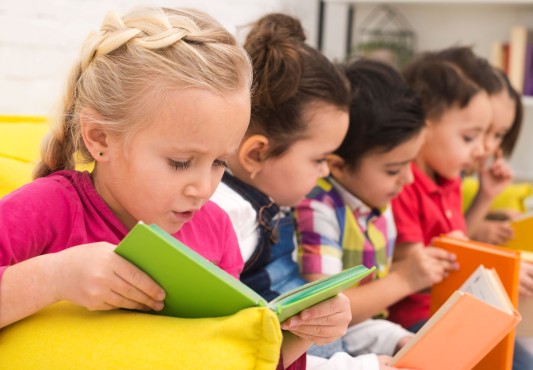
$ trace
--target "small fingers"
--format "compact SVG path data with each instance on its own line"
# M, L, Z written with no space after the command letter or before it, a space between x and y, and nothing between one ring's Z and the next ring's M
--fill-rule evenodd
M115 291L125 294L126 298L132 299L144 304L156 310L164 300L165 296L165 291L145 273L129 262L119 256L119 262L116 264L115 273L126 285L114 288Z
M124 304L117 307L136 309L140 309L147 307L157 311L161 310L164 306L162 300L156 300L154 299L138 288L130 283L122 279L120 276L116 275L117 278L113 280L111 287L112 291L116 294L123 298L123 303L118 304ZM132 308L132 303L130 302L135 302L136 306Z
M290 329L290 332L300 337L311 341L316 344L326 344L331 342L343 336L346 332L346 328L344 329L337 326L304 325L300 325Z
M127 298L120 294L112 291L106 299L105 304L112 308L109 309L121 308L138 310L147 311L151 309L145 305L134 300Z
M429 247L425 248L427 254L442 261L456 262L456 255L445 250L441 248L431 246L427 246Z
M295 320L299 319L308 322L313 319L322 318L340 313L347 316L348 321L351 320L351 313L349 300L344 294L340 293L338 295L316 304L304 310L299 314L294 316L293 319Z

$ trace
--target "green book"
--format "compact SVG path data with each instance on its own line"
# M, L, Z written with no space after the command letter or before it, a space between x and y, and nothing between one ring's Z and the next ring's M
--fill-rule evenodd
M231 315L247 307L266 306L275 312L281 322L310 306L329 298L348 288L374 271L375 267L369 269L363 266L358 266L345 270L338 274L312 282L281 295L272 301L268 302L250 288L179 241L156 225L149 225L139 222L118 245L114 251L135 265L146 273L164 289L166 293L163 310L156 313L164 315L188 318L214 317Z

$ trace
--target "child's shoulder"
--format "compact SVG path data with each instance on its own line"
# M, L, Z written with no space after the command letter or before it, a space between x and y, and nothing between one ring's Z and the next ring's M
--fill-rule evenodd
M90 175L74 171L59 171L48 176L36 179L31 182L16 189L2 198L2 202L21 201L33 203L34 202L51 202L56 201L79 184L84 182L84 177L87 177L90 184Z

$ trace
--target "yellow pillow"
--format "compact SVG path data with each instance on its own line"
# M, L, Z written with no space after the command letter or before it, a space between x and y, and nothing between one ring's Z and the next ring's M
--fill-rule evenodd
M49 129L45 117L19 116L0 116L0 198L19 187L28 183L32 180L32 173L36 163L40 155L41 141ZM94 164L79 164L75 167L81 171L86 170L91 171Z
M524 202L525 199L533 194L533 185L529 183L515 183L507 186L493 201L490 207L491 210L497 210L501 209L514 210L525 213L526 209ZM479 188L479 182L476 178L468 177L462 181L463 211L468 210Z
M113 369L197 369L202 370L213 369L222 370L255 369L260 370L275 369L279 358L282 337L279 323L273 312L266 308L248 308L228 317L200 319L182 319L121 310L105 311L91 311L67 302L60 302L45 309L34 315L0 330L0 368L4 370L49 369L96 369L100 370Z
M41 117L5 116L0 116L0 197L25 184L31 181L31 176L35 163L39 157L41 141L48 129L45 119Z

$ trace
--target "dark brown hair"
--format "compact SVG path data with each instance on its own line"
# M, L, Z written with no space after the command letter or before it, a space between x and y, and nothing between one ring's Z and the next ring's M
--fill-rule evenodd
M471 47L463 46L454 46L435 52L435 56L456 64L466 76L478 85L490 95L496 94L502 92L504 89L504 83L493 68L486 59L478 56L474 53Z
M437 57L433 54L427 53L419 56L407 66L403 72L404 77L409 84L421 98L427 119L439 119L446 110L455 106L461 108L466 107L474 96L481 91L483 91L481 87L465 75L465 73L455 64Z
M269 138L271 145L268 156L280 156L296 141L305 137L307 129L305 111L309 104L316 102L328 103L347 111L349 100L349 86L340 69L317 50L305 44L305 35L300 22L296 19L284 14L272 13L261 18L254 24L246 39L244 47L251 57L254 71L254 94L252 100L252 118L247 134L261 134Z
M516 144L522 124L523 116L523 107L520 95L511 85L506 74L502 70L492 67L486 59L478 56L473 52L472 47L464 46L453 46L434 53L435 56L456 64L462 71L469 78L481 87L490 95L495 95L503 92L507 92L510 98L514 101L515 107L515 113L513 122L511 127L502 140L501 146L503 153L506 157L510 156Z
M361 59L344 67L347 77L351 84L350 119L348 131L342 145L334 152L341 157L351 169L355 169L364 156L372 152L387 152L407 141L419 134L425 125L425 116L421 101L417 95L394 68L381 62Z
M502 139L501 146L503 153L506 157L510 157L515 147L522 126L523 118L523 107L522 98L520 94L514 89L509 80L505 72L499 69L495 68L496 72L502 80L505 88L507 92L514 102L515 104L515 114L513 122L511 127Z

